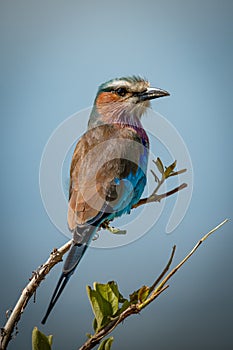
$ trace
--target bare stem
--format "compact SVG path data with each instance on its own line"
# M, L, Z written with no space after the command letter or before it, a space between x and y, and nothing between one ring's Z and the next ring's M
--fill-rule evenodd
M0 350L5 350L10 340L11 340L14 329L20 319L21 315L23 312L28 302L32 296L36 291L38 287L42 281L49 272L58 262L62 261L62 257L69 249L71 245L72 241L71 240L58 249L54 249L49 258L41 267L39 267L37 271L33 272L33 275L29 282L23 290L20 297L17 302L5 325L1 330L0 341Z
M187 187L187 185L186 183L182 183L182 184L175 188L165 193L161 194L156 194L157 188L156 189L149 197L141 199L131 208L133 209L145 204L155 202L159 202L163 199L174 194L183 189Z
M150 293L154 290L157 285L161 280L169 269L174 257L175 252L176 248L176 246L174 246L172 250L172 251L171 255L167 264L160 275L155 281L151 287L150 288Z
M171 271L164 279L157 288L158 289L163 288L163 287L166 283L180 268L194 253L205 240L212 234L219 229L227 222L228 222L228 219L225 219L225 220L211 230L205 235L200 239L187 256Z

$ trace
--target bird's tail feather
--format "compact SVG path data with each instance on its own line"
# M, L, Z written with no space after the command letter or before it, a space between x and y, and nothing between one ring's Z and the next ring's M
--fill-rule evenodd
M64 264L62 273L53 294L49 305L46 313L41 323L44 324L57 301L70 278L74 272L77 266L85 252L88 246L88 243L96 230L97 229L93 226L88 226L85 230L84 235L81 237L83 238L82 243L73 243Z

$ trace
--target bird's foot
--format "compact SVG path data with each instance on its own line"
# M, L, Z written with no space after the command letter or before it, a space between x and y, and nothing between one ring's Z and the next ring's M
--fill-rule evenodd
M122 230L118 228L108 225L110 224L105 224L104 228L106 229L113 234L119 234L123 235L121 234L125 235L127 232L126 230Z

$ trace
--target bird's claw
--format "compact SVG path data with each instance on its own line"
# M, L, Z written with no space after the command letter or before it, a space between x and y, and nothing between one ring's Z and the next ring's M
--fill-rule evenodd
M106 229L113 234L126 234L127 232L126 230L122 230L118 228L111 226L108 224L106 226L105 224L105 229Z

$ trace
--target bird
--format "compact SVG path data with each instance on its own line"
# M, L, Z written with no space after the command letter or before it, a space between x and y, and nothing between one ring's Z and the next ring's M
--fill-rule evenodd
M67 218L69 228L72 233L72 244L64 264L63 269L42 322L44 324L67 283L72 275L95 235L102 225L124 214L129 214L132 208L140 199L146 185L146 177L149 149L149 139L140 119L150 105L150 100L170 95L167 91L159 88L150 87L148 79L133 75L109 80L99 86L89 118L87 130L78 141L73 154L70 169L70 177L68 211Z

